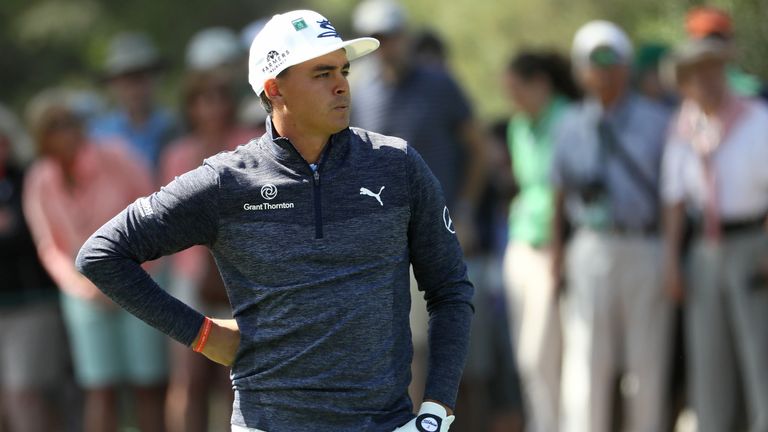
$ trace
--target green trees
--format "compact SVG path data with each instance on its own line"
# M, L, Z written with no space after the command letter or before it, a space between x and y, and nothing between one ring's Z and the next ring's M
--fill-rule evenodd
M173 97L183 61L186 42L197 29L214 25L224 25L238 30L254 19L281 11L304 7L316 9L332 19L341 33L351 35L351 11L358 0L283 0L276 2L257 0L167 0L163 1L145 0L3 0L0 5L0 100L19 108L31 93L45 86L67 82L84 85L94 82L109 37L119 30L144 29L155 39L171 66L168 72L164 94L169 98ZM651 41L674 43L684 37L683 22L686 10L700 1L664 0L401 0L410 13L413 28L429 27L445 38L450 48L450 63L477 106L480 116L496 115L506 112L506 104L499 88L501 71L515 50L523 46L559 48L567 53L573 33L582 23L595 18L611 19L626 28L636 42ZM762 76L768 76L768 57L764 53L768 35L768 0L714 0L710 2L733 13L740 50L740 60L745 69Z

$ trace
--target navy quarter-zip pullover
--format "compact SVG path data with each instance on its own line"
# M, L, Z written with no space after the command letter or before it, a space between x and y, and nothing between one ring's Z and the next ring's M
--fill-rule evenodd
M409 322L409 264L425 296L430 317L430 367L424 397L453 406L467 351L473 291L440 186L420 156L402 140L350 127L332 136L314 171L287 139L275 135L268 120L268 132L259 139L207 159L202 166L179 177L150 196L139 199L96 232L84 245L77 259L78 268L120 306L184 344L191 345L205 318L158 287L139 264L198 244L210 247L220 271L242 336L231 374L235 395L232 424L270 431L390 431L412 419L412 404L408 396L412 350Z

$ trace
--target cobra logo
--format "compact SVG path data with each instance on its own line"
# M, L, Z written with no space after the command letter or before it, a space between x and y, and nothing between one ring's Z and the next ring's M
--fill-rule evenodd
M270 200L274 199L277 195L277 189L275 185L271 184L267 184L261 187L261 195L264 199L269 200Z

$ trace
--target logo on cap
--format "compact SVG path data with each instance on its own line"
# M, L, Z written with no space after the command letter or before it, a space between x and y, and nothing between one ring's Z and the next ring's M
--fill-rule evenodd
M281 53L274 50L270 50L265 57L267 65L262 68L262 73L270 73L274 71L282 65L286 60L291 51L286 50Z
M302 30L308 27L306 23L303 18L299 18L292 21L292 24L295 30L298 31Z
M325 20L317 21L321 28L328 31L318 34L317 38L333 37L341 38L341 35L336 31L335 27L331 24L329 20Z

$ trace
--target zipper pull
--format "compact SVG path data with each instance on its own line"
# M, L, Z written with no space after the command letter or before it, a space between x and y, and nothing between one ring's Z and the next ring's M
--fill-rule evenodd
M315 170L313 176L316 184L319 183L320 177L319 172Z

